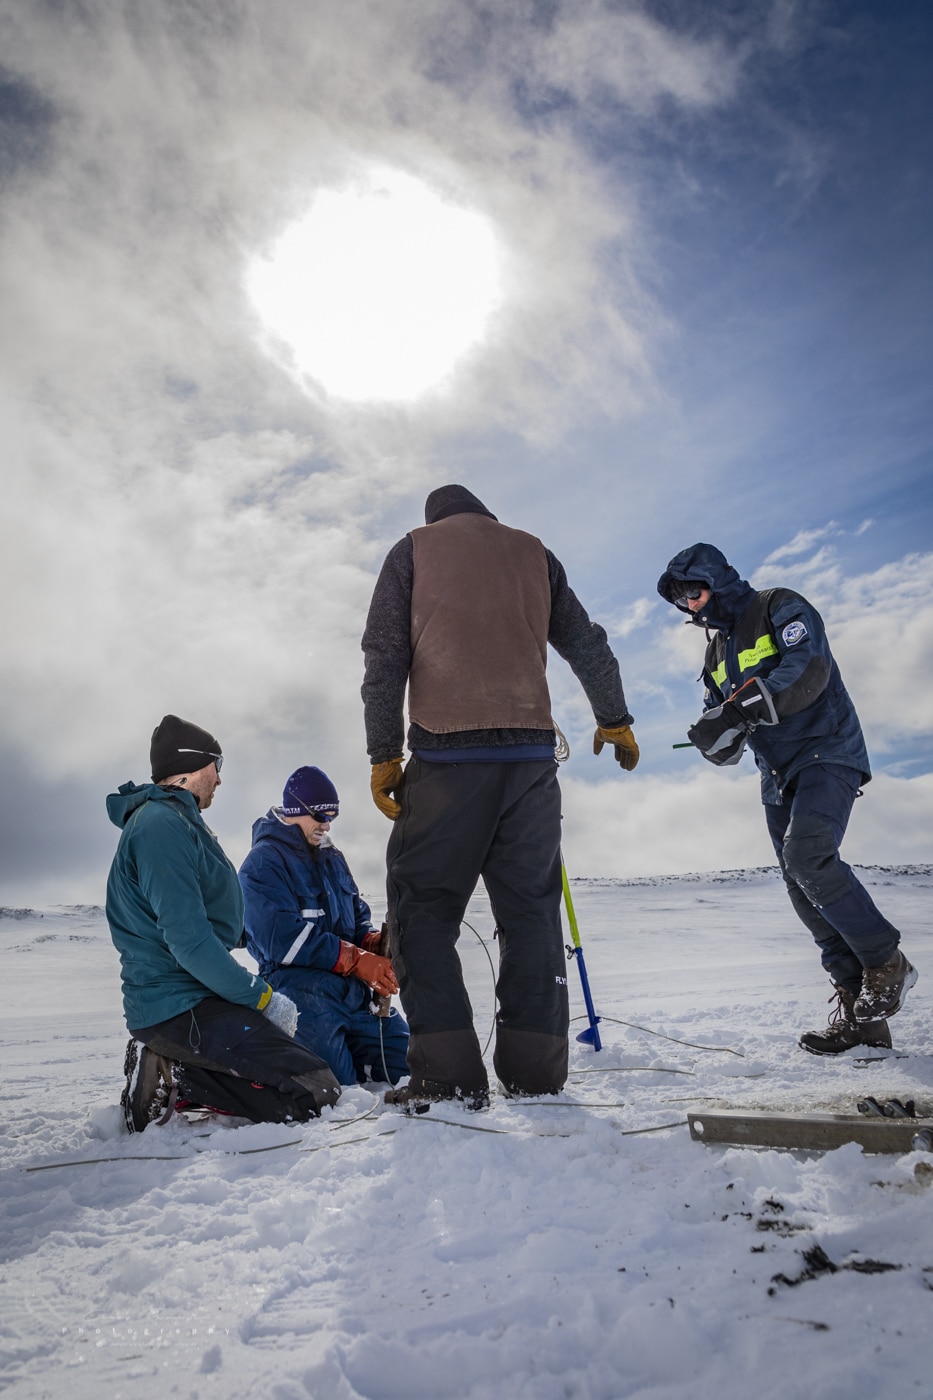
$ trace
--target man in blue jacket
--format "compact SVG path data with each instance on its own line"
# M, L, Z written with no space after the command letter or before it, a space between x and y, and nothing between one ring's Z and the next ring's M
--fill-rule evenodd
M299 1007L296 1039L327 1062L341 1084L355 1084L370 1080L394 1083L408 1072L406 1058L409 1037L407 1023L388 1001L399 988L389 959L383 955L385 938L372 927L370 909L360 896L344 856L329 840L330 823L339 815L339 796L328 776L315 766L298 768L285 783L282 802L253 824L253 845L239 872L245 902L247 945L259 965L260 975Z
M150 752L153 783L139 786L128 782L106 800L109 817L122 831L108 880L106 910L112 938L120 955L125 1017L132 1039L127 1051L123 1106L130 1131L142 1131L162 1109L182 1100L261 1121L305 1121L339 1098L340 1088L324 1061L293 1040L296 1008L263 979L248 972L230 953L243 940L243 901L235 870L202 817L221 781L222 750L213 735L191 723L167 714L153 733Z
M898 1011L918 975L899 948L900 932L884 918L839 851L855 798L872 775L860 723L829 647L821 617L806 599L788 588L754 591L714 546L699 543L675 555L657 584L659 593L705 631L708 639L703 676L706 688L704 713L687 735L707 760L719 766L737 763L748 744L759 768L767 825L793 907L820 947L822 963L833 983L836 1006L825 1031L804 1033L798 1044L814 1054L836 1054L858 1045L892 1046L887 1019Z

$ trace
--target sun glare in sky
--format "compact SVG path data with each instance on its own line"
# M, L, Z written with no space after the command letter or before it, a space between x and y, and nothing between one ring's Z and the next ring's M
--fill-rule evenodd
M501 299L498 249L493 226L484 216L446 201L419 180L397 172L383 172L344 190L320 191L306 216L286 229L267 255L256 259L248 272L248 292L267 330L289 349L293 366L337 398L360 401L402 401L415 399L447 377L462 354L483 337L490 316Z

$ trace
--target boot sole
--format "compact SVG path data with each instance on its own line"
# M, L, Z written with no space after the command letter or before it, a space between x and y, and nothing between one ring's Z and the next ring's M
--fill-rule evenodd
M125 1080L120 1102L127 1131L133 1135L137 1130L132 1109L132 1097L135 1087L138 1070L139 1048L138 1042L131 1038L128 1043L125 1054L123 1069Z
M124 1061L124 1073L126 1080L121 1097L121 1104L127 1129L131 1133L141 1133L153 1121L167 1121L171 1114L164 1113L171 1098L172 1084L170 1063L158 1056L142 1043L131 1039L128 1044Z
M436 1095L420 1094L406 1095L405 1091L389 1090L384 1096L383 1101L386 1105L402 1109L408 1116L427 1113L432 1105L447 1105L463 1108L469 1111L483 1111L489 1108L489 1092L464 1095Z
M845 1053L845 1049L835 1050L822 1050L806 1044L802 1040L798 1040L798 1047L808 1053L822 1057L831 1057L840 1054ZM856 1047L846 1047L847 1049Z
M894 1047L889 1043L881 1041L860 1041L853 1045L831 1049L820 1049L806 1044L802 1038L797 1042L799 1048L811 1054L823 1057L831 1057L843 1054L852 1049L866 1048L876 1048L889 1050Z

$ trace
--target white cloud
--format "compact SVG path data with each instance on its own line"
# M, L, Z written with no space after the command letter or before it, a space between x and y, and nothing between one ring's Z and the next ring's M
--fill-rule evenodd
M929 699L933 691L933 553L910 555L870 573L843 580L833 595L825 600L823 610L833 649L868 736L870 748L885 748L909 739L933 736L933 713Z
M541 45L537 73L540 83L568 89L580 102L612 97L642 114L654 111L663 98L673 98L687 108L711 106L733 96L740 65L719 40L701 41L683 38L633 7L626 10L591 1L561 11L549 37Z
M631 776L618 771L612 777L595 784L577 780L564 769L561 773L564 817L563 844L565 858L570 874L629 876L772 864L773 854L764 826L757 784L752 775L698 770L687 778L663 778L637 770Z
M657 609L659 605L658 598L652 599L643 597L636 600L614 618L605 623L607 633L612 637L625 638L632 632L643 626Z
M792 540L772 551L764 561L763 568L782 560L799 556L809 551L819 541L843 533L835 521L830 521L824 526L814 529L799 531Z
M615 413L651 392L651 349L660 321L620 250L639 238L635 203L604 183L560 125L534 132L513 110L510 86L519 67L584 94L588 55L598 60L598 81L638 105L662 95L690 105L716 102L728 88L720 56L637 15L615 14L594 3L555 39L517 8L474 70L482 98L468 82L438 80L447 44L477 44L481 35L459 5L323 4L313 10L251 0L226 13L204 5L140 9L94 0L77 11L42 5L6 13L4 61L56 111L44 162L24 168L8 191L0 263L4 321L0 360L7 396L0 407L8 466L0 586L18 597L6 661L5 732L45 770L91 772L114 747L127 753L165 708L189 708L216 726L282 725L304 705L324 714L323 696L355 696L359 682L359 640L374 569L386 544L379 521L414 486L437 483L434 447L444 434L470 426L543 435L594 400ZM411 171L495 222L505 250L506 303L483 355L473 356L457 384L408 411L340 407L304 396L264 358L244 283L248 259L324 188L369 160ZM620 251L612 287L603 276L600 250L612 241ZM343 737L329 728L321 740L339 752Z
M730 773L708 767L678 779L644 773L620 774L593 785L561 771L564 816L563 849L569 872L576 876L633 876L775 865L776 861L765 824L757 772L748 756ZM933 808L933 774L903 780L883 774L872 781L856 804L841 854L851 864L929 863Z
M929 696L933 691L933 553L909 555L862 574L849 574L834 546L820 543L837 529L832 524L804 532L772 554L749 578L755 588L788 587L801 593L819 610L825 622L830 645L860 717L870 752L884 753L897 744L933 734ZM666 619L653 635L653 675L694 680L703 658L702 633ZM808 558L803 555L815 545L821 545ZM771 560L780 561L780 568L771 568Z
M664 27L637 5L559 5L547 24L529 0L490 10L457 3L326 0L312 6L249 0L234 5L14 4L1 0L5 68L41 95L53 113L41 159L30 157L6 184L0 239L0 407L6 481L0 539L0 587L8 601L0 748L15 750L38 784L64 775L99 792L144 773L150 729L170 709L213 728L231 756L213 818L233 853L242 853L250 825L297 762L319 761L339 782L357 862L377 878L387 830L370 803L359 697L360 639L375 570L391 541L418 518L417 494L448 478L447 445L499 433L546 445L582 421L622 419L665 395L656 379L659 350L674 329L654 299L658 270L644 192L595 161L580 133L603 103L660 126L732 101L747 54ZM265 357L244 281L250 259L308 207L313 196L369 162L410 173L493 223L503 251L504 304L483 347L437 392L410 409L346 408L302 392ZM832 637L865 718L913 734L920 727L927 662L913 643L929 637L922 569L906 592L892 572L865 578L860 602L833 616ZM616 508L625 530L637 534L643 503L671 490L648 447L623 468L584 460L551 509L564 535L616 527ZM627 689L669 726L680 679L696 675L699 638L671 620L655 627L657 602L639 596L610 623L614 636L652 645L624 664ZM834 556L802 557L837 527L823 526L771 556L829 598L847 598ZM722 424L712 403L708 415L679 423L675 457L713 462L736 423ZM576 743L593 720L574 680L555 670L555 698ZM663 816L684 785L642 777L631 788ZM744 399L748 434L763 432L758 402ZM522 496L541 499L535 470L528 470Z
M870 750L883 751L899 742L933 734L933 720L929 698L933 684L933 553L912 554L862 574L848 574L834 549L825 546L810 557L782 567L779 574L764 567L755 573L756 586L788 586L802 593L819 609L826 625L830 644L866 732ZM813 531L814 540L824 532Z
M335 4L304 9L253 1L224 19L201 7L130 12L112 4L90 4L78 15L39 6L10 23L6 63L17 66L60 111L49 162L37 180L25 175L8 204L6 254L0 266L11 350L6 367L23 385L40 373L53 408L72 426L134 411L138 452L154 406L153 390L168 378L192 386L198 397L178 426L190 429L202 415L226 416L234 403L260 419L279 404L294 416L309 412L254 356L255 325L242 283L250 255L269 245L288 222L306 212L316 191L340 185L367 163L410 172L494 222L504 248L506 301L483 357L474 356L458 376L456 396L440 394L413 420L381 416L374 426L380 437L415 437L482 417L539 437L589 401L614 414L652 394L651 351L663 323L632 268L641 237L635 200L603 181L559 122L534 134L513 109L511 86L519 70L576 89L593 60L621 98L671 97L688 105L712 103L726 91L709 50L636 15L615 14L594 3L551 37L528 22L528 7L497 24L498 42L482 53L481 96L432 74L469 19L456 6ZM614 247L612 282L606 278L602 249Z

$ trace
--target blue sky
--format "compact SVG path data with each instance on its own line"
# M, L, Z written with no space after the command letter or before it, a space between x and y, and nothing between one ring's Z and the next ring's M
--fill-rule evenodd
M511 3L246 0L167 7L96 0L79 7L0 0L0 413L6 457L0 579L7 602L0 724L0 900L98 900L115 839L102 800L120 781L145 779L149 732L166 710L184 714L219 734L229 760L211 818L234 859L292 767L315 761L338 781L344 808L335 836L376 893L387 827L370 805L359 696L359 639L374 578L387 547L420 518L425 493L448 480L466 483L505 521L538 534L560 556L583 603L611 631L644 754L637 774L623 777L588 752L590 717L576 684L556 657L550 670L557 716L574 749L562 778L571 873L632 875L770 861L751 765L724 776L672 747L697 713L701 642L658 601L654 586L670 555L701 538L717 544L754 583L797 586L819 606L868 735L876 776L854 816L846 851L857 862L929 861L933 811L931 441L931 10L923 3ZM343 190L372 171L395 172L488 221L501 252L501 302L484 333L431 391L401 402L339 399L283 367L246 294L249 269L324 191Z

